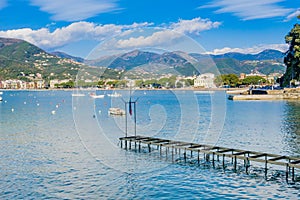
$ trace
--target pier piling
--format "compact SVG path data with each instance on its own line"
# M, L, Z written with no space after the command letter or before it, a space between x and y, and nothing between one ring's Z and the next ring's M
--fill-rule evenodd
M234 171L237 171L238 167L238 160L241 160L243 162L242 166L244 166L247 175L252 162L264 163L264 174L267 179L268 165L285 166L285 173L286 181L292 180L294 182L298 180L296 174L296 169L300 169L300 158L278 155L274 154L264 153L253 151L248 151L237 149L202 144L183 142L150 137L138 136L120 137L121 148L127 149L129 144L129 150L131 150L131 143L134 142L135 150L136 152L137 148L137 142L138 144L138 150L140 153L143 145L147 145L148 152L155 151L155 148L151 150L151 145L154 145L160 156L162 156L162 150L164 147L166 159L167 161L171 147L171 159L174 163L174 153L179 155L179 160L180 162L181 150L183 150L183 157L185 164L188 159L194 160L193 153L197 151L197 162L200 166L200 154L203 153L203 160L207 163L211 163L212 167L215 168L216 162L220 162L220 156L223 157L221 165L225 171L226 165L225 161L226 157L231 158L231 161ZM188 150L190 154L189 158L187 154Z

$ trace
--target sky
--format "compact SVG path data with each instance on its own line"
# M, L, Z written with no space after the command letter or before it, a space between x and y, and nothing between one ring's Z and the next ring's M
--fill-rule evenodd
M163 39L176 42L176 32L190 38L199 44L207 53L220 54L230 52L257 53L265 49L277 49L283 51L287 49L284 38L291 29L295 23L300 23L296 16L300 14L300 0L294 0L80 0L0 0L0 37L16 38L25 40L49 52L62 51L71 55L85 58L93 49L105 41L123 34L128 34L133 31L159 28L159 32L146 35L132 36L121 43L134 47L141 44L150 46L157 42Z

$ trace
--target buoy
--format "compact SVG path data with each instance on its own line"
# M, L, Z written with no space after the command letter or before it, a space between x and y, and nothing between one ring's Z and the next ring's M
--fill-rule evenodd
M56 108L60 107L58 106L60 105L56 105Z
M54 110L51 112L52 114L53 115L57 112Z
M26 102L23 103L26 104Z
M41 104L37 103L37 107L38 106Z
M14 109L12 107L11 111L14 112Z

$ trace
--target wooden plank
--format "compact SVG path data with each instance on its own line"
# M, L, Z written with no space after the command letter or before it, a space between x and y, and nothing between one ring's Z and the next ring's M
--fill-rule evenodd
M242 152L234 153L233 155L235 156L244 154L249 153L248 151L244 151Z
M256 155L252 156L249 156L249 158L257 158L268 155L264 153ZM250 151L249 153L251 153Z
M300 163L300 160L296 160L296 161L289 162L292 164L296 164Z
M283 159L284 159L288 158L285 156L280 156L275 158L269 159L268 158L268 162L271 161L275 161Z
M230 151L234 151L234 149L224 149L226 150L218 151L216 152L218 153L222 154L220 153L225 153Z

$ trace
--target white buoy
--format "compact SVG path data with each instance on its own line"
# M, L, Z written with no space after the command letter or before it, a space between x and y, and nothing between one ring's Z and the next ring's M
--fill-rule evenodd
M56 108L60 107L58 106L60 105L56 105Z
M101 110L99 110L99 114L101 114Z
M50 113L53 115L57 112L54 110Z
M37 107L38 106L41 104L37 103Z
M26 102L23 103L26 104Z
M14 112L14 108L12 108L11 111Z
M76 110L76 107L72 108L75 110Z

